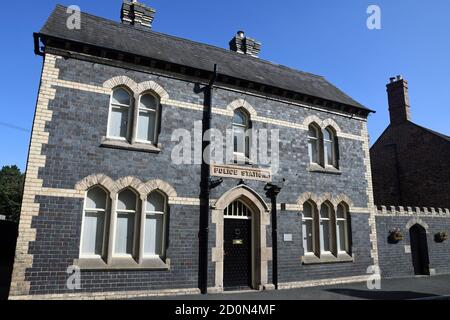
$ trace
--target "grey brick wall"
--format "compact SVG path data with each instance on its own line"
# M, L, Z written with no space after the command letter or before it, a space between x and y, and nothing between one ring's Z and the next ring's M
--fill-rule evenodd
M109 103L109 96L80 90L56 87L56 98L49 103L49 108L53 113L52 121L45 126L49 136L49 143L43 146L42 154L46 156L46 166L38 171L44 187L73 189L78 181L91 174L102 173L114 179L132 175L142 180L161 179L172 185L180 197L199 197L200 165L175 166L170 160L171 150L175 144L170 141L172 130L180 128L192 130L194 121L202 120L202 112L162 105L161 153L155 154L105 148L100 147L101 137L106 135ZM287 182L279 198L279 202L295 204L299 195L305 192L340 194L346 194L357 207L367 207L367 200L363 146L362 141L340 138L340 175L308 172L307 133L301 130L254 122L253 128L280 129L280 155L281 169L274 179L287 178ZM83 199L60 198L39 196L35 201L40 204L40 214L32 219L32 224L37 230L36 240L30 244L30 254L34 254L33 267L26 270L26 280L31 282L31 294L66 292L66 268L78 257ZM172 205L170 211L170 234L167 255L171 262L171 271L82 271L82 291L108 291L174 288L196 288L198 273L198 207ZM279 244L280 266L280 281L295 281L331 278L364 274L368 265L372 264L370 253L368 215L356 213L352 215L355 262L350 264L331 264L316 266L301 266L299 259L302 254L300 212L285 212L279 213L280 235ZM125 75L137 82L154 80L167 90L171 99L193 103L203 103L203 94L196 91L194 83L103 65L71 59L57 59L60 79L99 86L113 77ZM322 119L330 118L336 121L344 132L356 135L361 135L361 124L359 120L306 109L247 95L246 100L254 107L260 116L300 123L309 115L316 115ZM230 102L243 97L239 93L218 89L214 98L214 107L225 108ZM212 191L212 198L219 198L224 192L237 185L238 180L225 179L224 183ZM222 130L231 127L231 118L214 114L212 126ZM264 197L264 182L249 182L248 185ZM284 243L280 240L284 232L294 234L293 243ZM210 249L215 245L215 224L210 225ZM214 286L214 264L209 264L209 285ZM270 225L267 231L268 247L272 247ZM269 261L269 282L272 277Z
M383 277L389 278L394 277L407 277L414 276L414 272L411 253L405 252L405 245L410 245L410 238L409 231L405 225L410 221L412 217L387 216L378 216L376 218L378 241L378 248L381 272ZM428 250L430 263L430 269L435 269L436 274L443 274L450 273L450 248L448 240L442 243L435 242L434 237L436 233L445 231L450 232L450 217L420 217L429 227L427 235ZM394 244L388 242L389 231L395 228L400 228L404 236L404 240Z

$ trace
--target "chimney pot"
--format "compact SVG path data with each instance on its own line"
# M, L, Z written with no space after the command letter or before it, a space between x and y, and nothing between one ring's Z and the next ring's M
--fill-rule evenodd
M127 1L129 0L124 0L122 5L121 12L121 19L122 23L132 25L138 28L147 29L152 27L152 23L154 19L155 10L135 0Z
M261 43L252 38L246 37L244 31L238 31L233 39L229 42L231 52L232 51L234 51L238 53L249 55L254 57L258 57L259 54L261 49Z
M408 82L400 75L390 78L390 82L387 86L388 99L389 105L390 121L391 125L398 125L406 122L411 120L410 107L409 95L408 90Z

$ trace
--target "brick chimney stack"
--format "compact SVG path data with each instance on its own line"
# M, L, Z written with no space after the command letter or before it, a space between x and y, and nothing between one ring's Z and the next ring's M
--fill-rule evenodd
M143 29L152 29L152 23L154 19L154 15L156 11L152 8L140 3L135 0L127 1L129 0L124 0L122 5L121 12L121 19L122 23L135 26L135 27Z
M238 31L235 37L229 42L231 52L232 51L234 51L242 54L246 54L257 58L261 50L261 43L251 38L245 36L245 33L242 31Z
M388 99L390 116L390 121L391 125L399 125L406 122L411 120L410 108L410 104L408 90L408 82L402 78L404 77L400 76L390 78L390 82L387 86Z

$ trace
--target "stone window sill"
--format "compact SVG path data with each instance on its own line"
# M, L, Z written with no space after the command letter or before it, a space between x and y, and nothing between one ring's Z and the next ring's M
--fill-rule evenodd
M232 164L243 165L253 165L253 163L251 159L241 154L238 154L234 153L232 158L231 161Z
M333 174L337 175L341 175L342 173L339 169L332 167L323 167L317 164L309 164L308 169L308 171L318 173Z
M301 258L302 264L306 265L319 264L343 263L346 262L354 262L354 258L348 254L346 253L339 253L336 257L332 254L325 254L320 256L322 257L318 257L315 255L306 255L302 257Z
M161 151L160 146L159 144L157 148L155 145L143 143L137 143L137 142L132 144L127 141L118 140L106 138L107 137L102 137L101 143L101 147L117 149L121 149L141 152L154 153L160 153Z
M110 264L107 264L103 259L99 258L81 258L74 261L74 264L82 270L170 270L170 259L165 259L165 263L161 258L157 257L153 257L149 258L144 258L141 264L139 264L132 258L113 258Z

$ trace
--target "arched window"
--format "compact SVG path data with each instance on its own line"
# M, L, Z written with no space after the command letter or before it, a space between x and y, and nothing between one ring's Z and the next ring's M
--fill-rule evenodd
M228 205L228 206L224 211L224 217L229 218L234 218L251 219L252 217L252 211L248 208L246 204L239 200L236 200Z
M350 221L347 206L342 203L337 206L336 220L336 224L337 232L336 231L337 239L337 246L338 252L343 252L350 253L350 238L349 229Z
M308 151L310 163L320 164L320 136L319 132L320 132L319 128L314 124L310 124L308 130Z
M108 137L121 139L126 140L129 138L130 124L130 120L132 117L132 106L131 108L132 100L131 95L126 89L122 88L118 88L113 91L111 98L110 105L110 111L108 125Z
M145 94L140 97L139 106L139 110L138 117L137 126L136 141L144 142L157 143L157 134L158 128L157 128L159 112L159 103L157 99L151 94Z
M332 206L327 203L321 204L320 213L319 231L320 237L320 249L321 253L328 253L332 251L333 245L333 230L332 226L333 212Z
M330 166L337 167L336 150L336 142L335 135L332 129L328 127L323 132L324 154L324 162L325 166Z
M126 189L118 194L116 208L116 223L115 246L115 255L121 255L132 256L134 252L134 238L135 232L136 212L138 205L138 198L134 192L129 189Z
M315 225L316 217L316 212L317 210L315 205L310 202L306 202L303 206L303 222L302 226L303 246L305 254L313 254L317 253L316 242L316 229Z
M158 191L154 191L148 195L146 203L145 212L144 241L144 257L163 256L165 247L165 224L167 212L167 204L166 197Z
M82 230L81 246L80 255L83 256L103 256L105 245L105 235L107 204L108 195L101 187L94 187L89 189L86 195L84 206L84 212Z
M248 115L245 111L241 109L237 109L234 113L233 122L233 131L234 149L234 153L240 156L243 156L249 158L250 144L250 138L248 130L250 126L250 120Z

